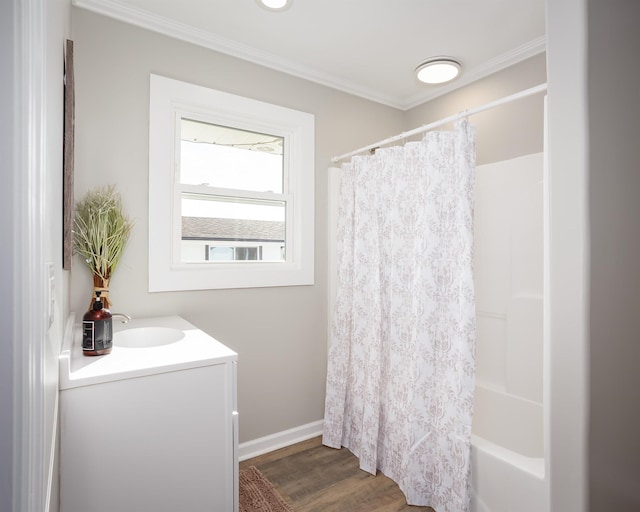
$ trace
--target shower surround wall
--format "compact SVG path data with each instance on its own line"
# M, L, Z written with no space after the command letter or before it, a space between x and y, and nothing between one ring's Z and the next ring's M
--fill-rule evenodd
M477 167L476 180L474 240L474 273L477 320L476 382L472 444L472 511L477 512L543 512L547 510L544 473L543 412L542 400L543 389L543 157L541 153ZM505 488L504 481L510 481L509 487Z
M542 154L536 154L478 167L476 187L475 220L475 248L474 253L477 323L477 370L476 379L478 383L537 403L542 404L543 361L542 357L543 235L542 188Z

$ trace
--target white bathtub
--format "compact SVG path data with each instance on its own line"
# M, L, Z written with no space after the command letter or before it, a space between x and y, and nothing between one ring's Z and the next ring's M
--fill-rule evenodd
M548 512L544 477L542 405L478 385L475 391L475 397L472 442L472 512Z

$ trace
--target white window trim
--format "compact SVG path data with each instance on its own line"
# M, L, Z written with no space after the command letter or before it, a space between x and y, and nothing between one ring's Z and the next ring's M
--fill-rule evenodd
M314 115L152 74L150 78L149 153L149 292L213 289L310 285L314 283ZM285 262L261 262L181 263L174 258L177 238L172 235L180 229L180 207L176 203L177 172L175 134L176 113L193 113L218 124L285 137L285 176L289 196L287 222L287 258Z

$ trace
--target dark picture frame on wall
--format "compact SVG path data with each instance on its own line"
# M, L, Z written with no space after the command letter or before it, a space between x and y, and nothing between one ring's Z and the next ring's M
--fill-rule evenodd
M75 102L74 79L73 40L66 40L64 71L64 139L63 162L63 269L71 270L73 251L73 244L74 182L74 150L75 128Z

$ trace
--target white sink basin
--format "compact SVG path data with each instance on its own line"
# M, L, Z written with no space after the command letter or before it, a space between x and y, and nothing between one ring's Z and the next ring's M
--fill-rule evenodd
M114 333L113 340L113 345L117 347L130 348L148 348L166 345L177 342L185 337L185 333L181 330L169 327L138 327L119 331Z
M205 366L226 358L237 359L237 354L180 316L173 315L144 318L134 318L125 324L113 321L113 336L114 350L108 355L89 357L82 354L82 324L75 321L76 317L72 312L68 320L60 358L60 386L61 390L165 373Z

